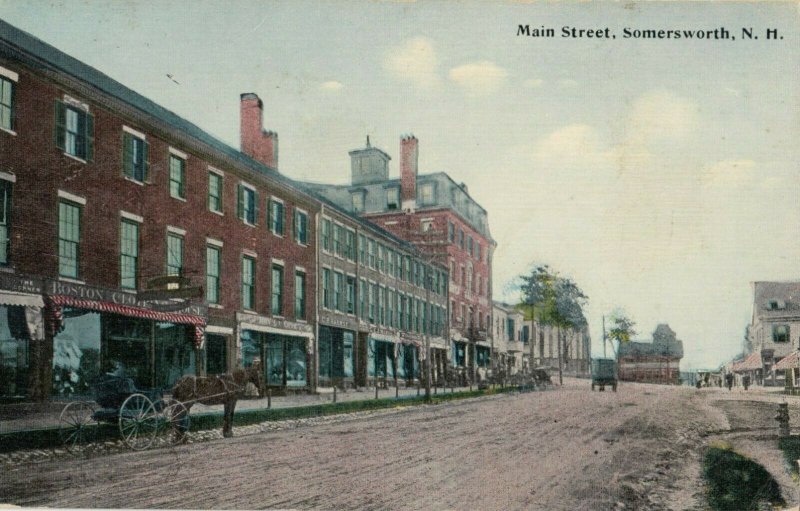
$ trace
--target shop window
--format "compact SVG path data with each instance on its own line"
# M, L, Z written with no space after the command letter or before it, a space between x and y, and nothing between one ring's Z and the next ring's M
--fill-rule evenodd
M368 371L368 375L376 378L385 379L393 379L395 375L394 372L394 343L370 339L369 344Z
M221 374L227 372L227 354L225 337L221 335L206 334L205 348L206 374L212 375L217 374Z
M66 277L78 278L79 274L79 254L80 232L81 208L76 204L62 200L59 204L59 275Z
M117 367L110 361L101 368L101 323L100 314L80 309L64 308L62 312L64 317L63 328L53 339L52 380L52 389L54 397L67 397L75 395L91 395L91 384L100 380L102 373L113 373Z
M26 323L24 306L0 306L0 397L14 398L28 396L28 387L30 336Z
M179 378L185 375L193 375L197 374L194 345L189 332L194 329L185 325L178 325L170 323L156 323L154 328L155 368L155 387L162 388L171 388Z
M152 321L144 319L113 315L105 315L104 319L106 335L103 350L103 358L104 372L133 379L135 386L145 388L154 386L151 376L151 368L150 363L152 352L151 334Z
M9 262L9 257L11 248L10 243L11 239L10 235L11 221L11 209L12 183L4 179L0 179L0 265L7 265Z
M94 118L86 109L56 100L56 110L55 137L57 147L67 154L83 160L89 161L93 160L94 144Z
M267 383L271 385L306 386L306 353L305 349L306 339L300 338L268 334L265 351L266 359Z

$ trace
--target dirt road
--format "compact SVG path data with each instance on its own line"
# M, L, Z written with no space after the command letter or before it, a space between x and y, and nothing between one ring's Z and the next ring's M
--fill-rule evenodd
M340 418L325 424L200 443L183 447L9 466L1 478L0 501L27 506L129 508L161 507L178 508L432 509L705 509L699 461L701 447L716 435L735 437L733 430L755 427L774 428L774 396L725 394L724 390L622 384L617 392L590 392L587 381L567 380L563 388L542 392L502 395L431 406L380 412L356 419ZM764 446L773 445L776 431L763 430L741 436L738 441L758 454ZM797 499L787 475L783 474L784 495L789 503Z

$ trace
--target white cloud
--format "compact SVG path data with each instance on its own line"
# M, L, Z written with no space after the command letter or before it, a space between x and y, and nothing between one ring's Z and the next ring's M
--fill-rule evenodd
M528 79L524 81L523 85L527 88L536 88L540 87L544 84L544 80L542 79Z
M327 82L323 82L320 86L321 89L331 91L336 91L341 90L344 86L341 82L335 81L325 81Z
M384 69L397 78L414 84L422 88L429 88L435 86L439 83L438 69L438 61L432 40L420 36L408 40L405 44L393 48L387 52L383 65Z
M750 188L756 181L755 162L751 160L728 160L715 163L704 168L703 174L704 184L708 187L719 188L717 187Z
M451 80L464 89L467 94L475 96L490 94L498 89L505 81L508 75L506 70L489 61L480 61L459 66L450 70L448 75Z
M628 119L628 130L632 137L642 139L645 143L660 138L674 140L684 137L692 132L698 124L698 107L693 101L666 90L656 90L644 94L636 99L633 104Z

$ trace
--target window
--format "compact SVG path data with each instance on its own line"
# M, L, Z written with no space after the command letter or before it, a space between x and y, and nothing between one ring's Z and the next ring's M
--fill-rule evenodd
M56 128L55 138L57 147L68 154L84 160L89 161L93 159L94 146L93 127L93 116L84 109L75 107L56 100Z
M420 187L419 191L420 201L422 205L431 205L435 203L435 183L423 183Z
M78 278L79 274L79 258L80 224L81 208L76 204L70 202L62 201L59 204L59 275L66 277Z
M459 245L462 250L464 249L464 231L461 229L459 229L458 234L458 238Z
M306 245L308 242L308 214L295 208L294 223L294 229L295 241L301 244Z
M364 235L359 235L359 263L365 266L366 262L366 239Z
M184 159L174 154L170 154L170 160L169 164L170 168L170 196L174 198L183 199L185 198L185 167L186 163Z
M448 241L450 242L454 242L455 238L455 226L452 222L448 222Z
M323 306L326 308L331 308L331 270L327 268L323 268L322 278L323 296Z
M167 275L174 275L183 276L183 271L182 267L183 261L183 248L184 240L182 236L170 232L167 237L167 266L166 271Z
M343 291L344 283L344 275L339 272L334 272L333 302L333 308L338 311L345 311L344 300L344 289Z
M323 219L322 224L322 247L324 251L330 251L331 247L331 221L328 219Z
M11 131L13 131L15 127L15 111L14 107L15 83L11 80L3 76L0 76L0 128Z
M257 195L255 190L241 183L238 186L238 217L246 223L250 225L255 225L257 217Z
M789 342L789 335L790 331L788 325L773 325L773 342L778 343L785 343Z
M369 284L369 314L368 319L370 323L375 323L376 319L376 313L377 291L377 284Z
M220 250L218 246L206 246L206 300L208 303L219 304L220 278L220 271L221 267Z
M12 188L12 183L4 179L0 179L0 265L6 265L9 263L10 247L11 206Z
M377 267L378 271L382 273L384 272L385 252L384 246L382 244L378 244L377 249Z
M248 256L243 256L242 261L242 308L252 310L255 306L255 288L254 284L255 278L255 259Z
M431 219L421 220L421 231L424 232L430 232L433 228L433 220Z
M507 334L507 340L511 341L515 341L515 324L514 320L509 318L508 320L507 318L507 328L506 326Z
M356 254L355 239L355 232L347 229L346 234L346 256L348 260L355 261Z
M339 224L334 224L333 229L333 243L334 253L340 257L344 257L344 244L343 246L344 229Z
M295 277L295 319L305 319L305 273L296 270Z
M387 275L391 276L395 275L395 253L390 249L386 247L387 264L386 271Z
M222 213L222 201L223 177L215 172L209 172L208 206L209 210L219 213Z
M376 241L371 239L370 239L368 243L368 247L369 267L375 269L376 267Z
M359 304L360 317L365 320L367 313L367 285L365 279L359 279Z
M284 236L285 216L285 211L284 204L280 201L271 198L269 205L270 221L270 231L274 234L280 236Z
M364 210L364 197L365 193L362 191L356 191L358 192L353 192L351 196L352 200L352 211L356 213L363 212Z
M123 172L126 177L138 182L144 182L147 177L148 166L147 162L148 158L149 144L142 138L126 131L123 134Z
M137 289L137 284L138 253L139 237L139 227L138 223L128 220L121 220L120 253L120 287L128 289Z
M399 189L398 187L391 187L386 189L387 201L387 210L395 210L400 208Z
M347 276L346 281L347 290L346 291L347 300L346 307L346 312L349 314L355 314L355 291L356 283L355 277Z
M472 236L468 236L467 250L471 257L474 253L474 244Z
M272 271L271 294L271 313L278 316L282 315L282 300L283 278L283 266L272 264Z

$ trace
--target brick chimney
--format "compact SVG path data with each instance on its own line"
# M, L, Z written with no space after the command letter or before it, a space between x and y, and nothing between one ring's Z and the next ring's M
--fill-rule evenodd
M263 129L263 104L256 93L243 93L240 97L240 143L242 152L271 168L277 170L278 166L278 133Z
M417 196L416 181L418 170L418 139L412 135L405 135L401 137L400 158L401 204L402 209L406 211L415 209Z

